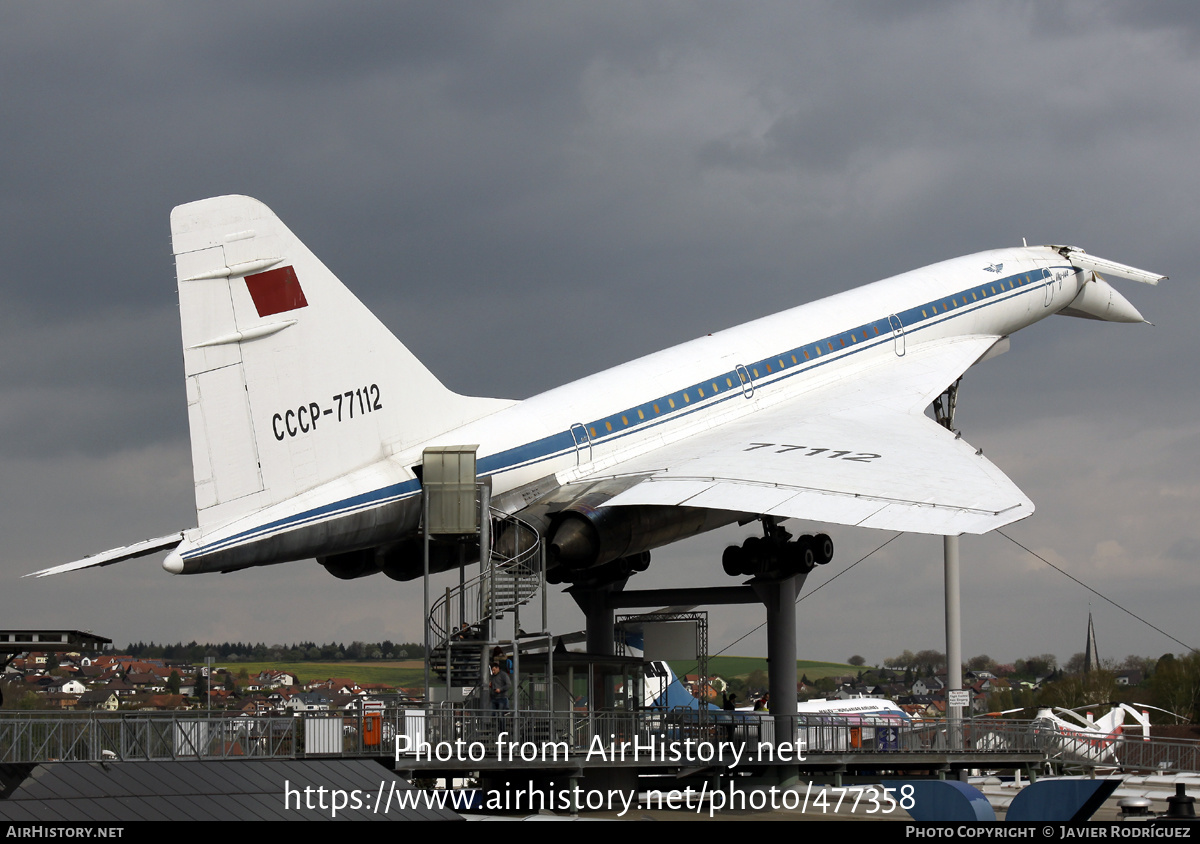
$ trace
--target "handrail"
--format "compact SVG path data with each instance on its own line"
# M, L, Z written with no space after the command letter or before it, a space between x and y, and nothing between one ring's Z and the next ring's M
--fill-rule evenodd
M447 589L433 604L429 619L433 648L438 651L453 643L462 624L474 629L488 615L499 617L525 603L536 594L536 574L536 568L541 540L538 530L523 520L494 509L490 515L493 527L488 536L503 538L498 542L494 538L486 558L488 562L477 575L464 583ZM462 615L475 611L469 618L456 618L460 606L468 609ZM511 589L511 595L499 596L498 579L507 594ZM511 553L504 553L506 544L513 549ZM481 548L481 560L485 556Z
M495 713L485 706L463 707L437 703L421 708L388 708L363 712L319 712L264 716L199 711L84 713L0 711L0 764L59 761L227 759L245 757L274 758L390 756L396 752L396 735L422 736L426 741L480 740L490 758L495 754ZM1085 769L1118 767L1126 771L1200 771L1200 741L1119 736L1099 753L1091 752L1096 743L1072 742L1069 737L1048 735L1029 721L970 720L954 724L938 721L863 720L814 715L794 716L801 749L814 764L848 755L889 760L905 754L911 767L914 759L931 756L977 760L978 764L1016 754ZM521 710L521 735L559 740L567 738L576 757L587 758L597 736L606 747L613 734L622 738L658 736L658 743L688 741L714 746L733 741L756 751L774 744L776 717L766 713L721 712L719 719L700 724L696 710L678 711L674 718L668 710L578 712L571 710ZM382 719L370 745L364 726L368 716Z

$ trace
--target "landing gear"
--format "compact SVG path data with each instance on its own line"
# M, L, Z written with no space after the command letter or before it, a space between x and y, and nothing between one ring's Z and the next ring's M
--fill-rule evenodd
M815 566L829 563L833 555L833 542L827 534L805 535L795 539L770 516L762 516L763 537L748 537L741 546L728 546L721 557L724 570L730 576L752 576L747 586L765 607L767 619L768 676L776 742L794 742L798 734L795 704L798 677L796 659L796 601L807 575ZM798 778L798 769L784 778L788 781Z
M831 561L833 554L833 541L827 534L804 535L794 540L786 529L776 523L773 517L765 515L762 519L764 530L764 537L749 537L739 546L728 546L722 554L722 565L725 573L731 576L785 577L797 574L807 574L817 565L825 565Z

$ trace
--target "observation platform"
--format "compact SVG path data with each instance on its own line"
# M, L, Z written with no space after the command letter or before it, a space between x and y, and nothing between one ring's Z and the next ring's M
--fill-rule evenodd
M775 741L778 719L764 713L671 711L569 713L524 711L501 718L491 712L434 706L347 713L315 712L257 717L221 712L103 713L0 712L0 764L64 761L147 761L264 758L277 759L372 758L409 777L475 776L485 772L564 772L578 776L605 769L682 776L717 773L768 776L785 770L834 779L895 773L951 776L962 770L1024 769L1035 775L1054 770L1115 770L1157 773L1200 771L1200 742L1123 736L1104 741L1037 730L1030 721L970 719L957 726L943 721L795 716L795 743Z

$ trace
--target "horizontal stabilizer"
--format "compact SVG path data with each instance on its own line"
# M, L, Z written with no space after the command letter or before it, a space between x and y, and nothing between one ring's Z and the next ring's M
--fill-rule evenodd
M174 548L183 540L183 531L113 549L69 563L30 573L24 576L43 577L87 568L104 566Z

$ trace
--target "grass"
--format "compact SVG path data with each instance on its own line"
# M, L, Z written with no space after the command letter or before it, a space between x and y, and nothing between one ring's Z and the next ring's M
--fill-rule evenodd
M727 679L740 678L745 679L752 672L758 669L767 671L767 662L765 658L727 656L711 657L708 662L709 675L719 676ZM860 669L844 664L803 660L797 660L798 673L807 676L811 682L827 676L840 676L857 673ZM673 660L668 663L677 675L692 674L696 672L696 663L692 661Z
M373 660L364 662L343 661L323 662L235 662L219 664L218 667L230 670L236 677L244 669L251 678L264 670L286 671L296 676L300 684L332 678L344 678L360 684L381 684L393 687L420 687L424 681L423 664L421 660ZM709 674L726 678L746 678L756 669L767 670L766 658L730 656L711 657L708 663ZM828 676L855 675L861 669L845 664L804 660L797 660L798 672L812 681ZM695 661L672 660L668 663L677 675L694 674L697 670Z
M364 662L343 661L323 662L234 662L219 664L219 668L229 669L236 677L244 670L252 677L265 670L276 670L288 672L296 676L298 684L334 678L344 678L360 684L381 684L392 687L410 687L423 685L424 672L422 660L373 660Z

